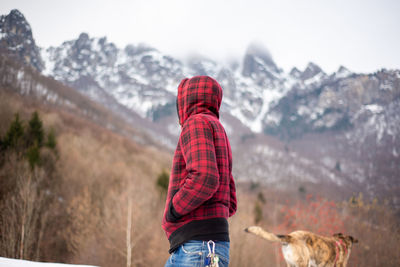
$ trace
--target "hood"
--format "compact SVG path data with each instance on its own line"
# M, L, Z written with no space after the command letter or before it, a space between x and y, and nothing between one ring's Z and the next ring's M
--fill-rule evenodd
M222 99L222 89L218 82L214 79L210 77L206 76L196 76L189 79L187 78L182 80L178 87L177 104L177 109L179 120L180 125L183 125L184 123L190 116L201 113L213 115L219 118L219 111Z

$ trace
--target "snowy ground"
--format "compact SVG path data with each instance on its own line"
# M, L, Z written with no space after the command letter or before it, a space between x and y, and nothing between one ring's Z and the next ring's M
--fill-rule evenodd
M19 260L6 258L0 257L0 267L93 267L95 266L83 265L61 264L59 263L49 263L35 262L23 260Z

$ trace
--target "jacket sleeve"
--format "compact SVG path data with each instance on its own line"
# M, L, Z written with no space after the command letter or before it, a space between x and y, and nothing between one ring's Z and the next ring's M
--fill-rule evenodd
M236 190L235 183L233 178L231 174L230 181L230 199L229 212L229 216L233 216L236 213L237 209L237 205Z
M183 184L173 197L171 202L170 213L172 210L174 221L196 209L203 203L212 197L219 187L219 174L216 159L213 135L213 130L210 124L200 117L196 116L186 122L183 127L180 139L181 150L186 163L187 176Z

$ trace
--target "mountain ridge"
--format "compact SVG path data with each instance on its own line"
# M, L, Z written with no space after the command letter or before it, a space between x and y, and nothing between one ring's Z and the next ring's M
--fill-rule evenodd
M389 191L391 183L398 186L397 174L400 170L397 163L400 152L400 122L399 115L400 107L400 70L382 70L369 74L356 74L342 66L334 73L328 74L312 61L302 70L295 68L286 73L274 62L270 53L258 44L250 45L241 62L232 66L221 64L211 59L195 56L183 62L146 45L128 45L124 48L119 48L105 37L95 38L83 32L77 39L63 42L60 46L43 49L36 47L31 51L41 51L36 60L20 61L88 96L94 101L119 114L130 124L143 125L151 136L161 139L172 149L179 134L175 108L176 88L183 76L210 75L217 79L224 89L221 120L232 140L232 146L239 160L236 169L240 176L253 181L267 181L288 186L303 183L298 173L303 173L303 180L312 183L319 183L318 176L328 177L335 184L342 187L355 183L373 195L378 191ZM12 56L8 40L10 28L1 26L0 48ZM282 144L273 154L268 135L277 138ZM28 30L20 32L19 40L30 40L29 44L35 44ZM23 16L13 16L16 24L29 25ZM297 162L292 164L293 170L281 171L285 164L291 164L288 159ZM39 68L32 63L44 61L44 68ZM373 188L378 183L382 183L382 189ZM295 149L292 156L285 150ZM381 161L382 157L386 158L386 163ZM250 172L246 172L249 168L255 168ZM265 175L274 170L273 175ZM281 160L276 162L277 154ZM1 16L4 21L7 16Z

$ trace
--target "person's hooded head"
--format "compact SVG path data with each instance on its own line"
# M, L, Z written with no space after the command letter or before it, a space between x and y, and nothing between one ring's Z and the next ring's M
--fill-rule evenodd
M219 118L219 111L222 99L222 89L218 82L214 79L208 76L196 76L189 79L187 78L182 80L178 87L177 104L177 109L179 120L180 125L183 125L184 123L190 116L201 113L213 115Z

